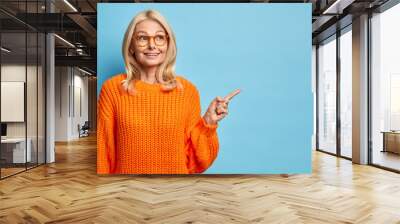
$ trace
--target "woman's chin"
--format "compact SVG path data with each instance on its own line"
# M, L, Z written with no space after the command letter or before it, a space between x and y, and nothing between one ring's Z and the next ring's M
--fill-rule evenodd
M158 61L154 61L150 60L148 61L144 61L142 64L143 66L148 67L153 67L158 66L162 64L162 62Z

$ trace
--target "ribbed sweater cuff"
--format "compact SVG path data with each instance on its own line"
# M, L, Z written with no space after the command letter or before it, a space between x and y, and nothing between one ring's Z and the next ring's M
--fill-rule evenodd
M106 174L110 174L110 170L106 168L104 168L98 167L97 170L97 174L104 174L102 175ZM99 166L98 164L97 166Z
M214 134L215 133L218 126L218 123L213 125L212 124L208 124L202 116L199 122L199 127L202 133L203 133L208 136L210 136Z

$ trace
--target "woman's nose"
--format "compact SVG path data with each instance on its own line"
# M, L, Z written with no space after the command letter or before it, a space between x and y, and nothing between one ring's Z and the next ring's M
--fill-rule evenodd
M154 49L155 47L155 43L153 38L150 38L148 46L150 49Z

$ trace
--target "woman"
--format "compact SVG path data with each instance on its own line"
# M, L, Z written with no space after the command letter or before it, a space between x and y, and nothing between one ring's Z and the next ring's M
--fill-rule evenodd
M216 130L218 126L218 122L228 114L228 105L230 98L239 93L238 89L224 98L217 97L210 104L205 115L201 116L199 92L192 83L180 76L175 76L174 69L177 51L174 34L165 19L156 11L150 10L139 13L131 22L126 31L122 48L126 69L126 74L117 75L108 80L103 84L99 97L98 105L97 172L101 174L175 174L202 173L212 164L218 154L219 144Z

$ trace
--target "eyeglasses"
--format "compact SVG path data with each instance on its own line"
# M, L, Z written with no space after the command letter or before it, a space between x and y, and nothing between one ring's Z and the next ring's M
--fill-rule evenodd
M137 34L135 38L137 45L141 47L148 46L150 42L150 39L154 39L153 40L155 44L155 45L159 46L163 46L167 43L168 37L167 35L157 34L159 35L152 36L140 34L138 36Z

